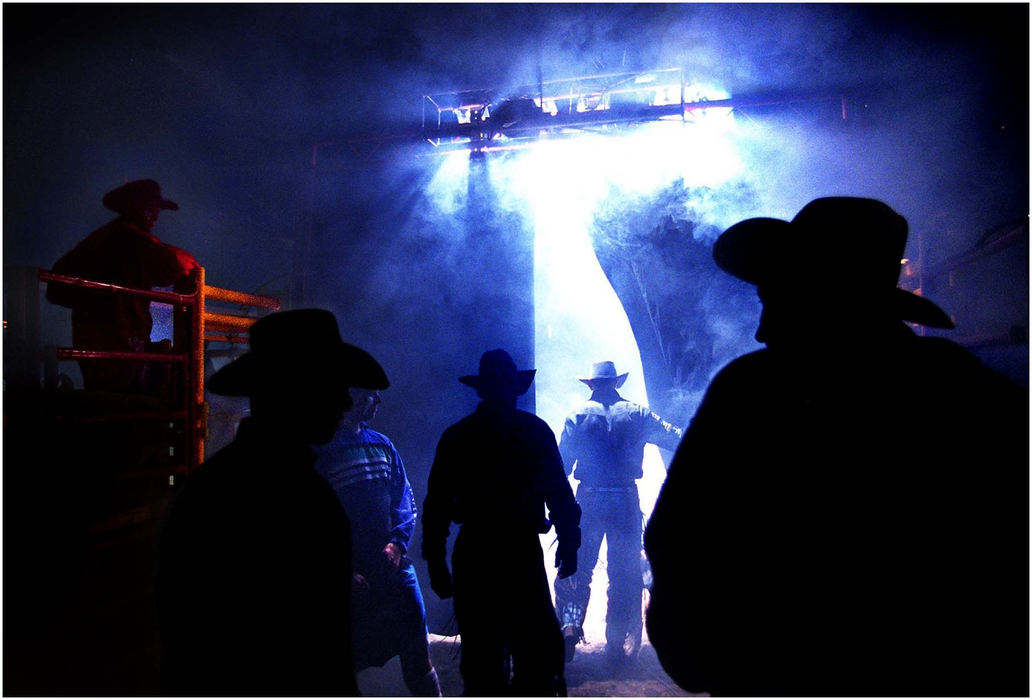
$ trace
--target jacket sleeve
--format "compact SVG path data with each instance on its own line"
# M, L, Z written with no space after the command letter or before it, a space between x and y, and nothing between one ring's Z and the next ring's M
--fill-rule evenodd
M139 238L140 251L136 254L147 285L154 287L164 287L172 285L188 275L194 267L199 265L190 252L160 241L154 234Z
M549 512L549 517L554 526L561 545L579 548L581 536L579 525L581 516L581 509L575 498L567 477L568 472L564 470L564 463L552 432L546 427L541 444L546 445L542 458L542 486L545 503Z
M572 416L565 419L564 428L558 446L564 471L568 477L573 471L577 457L576 433L575 429L576 425Z
M390 443L391 461L392 465L391 476L391 524L392 528L390 541L400 545L403 551L407 552L416 525L416 506L410 483L407 476L402 459L394 445Z
M424 500L422 523L423 528L422 549L422 556L425 560L432 561L446 559L446 548L454 507L455 492L453 478L455 454L450 433L446 431L438 445L428 478L427 494Z
M656 413L647 408L643 408L641 415L645 442L653 444L670 451L675 452L680 444L684 430L664 420Z

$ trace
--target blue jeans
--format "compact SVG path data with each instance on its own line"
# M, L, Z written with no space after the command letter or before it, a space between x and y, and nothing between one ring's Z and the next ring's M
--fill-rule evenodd
M597 491L581 486L576 496L582 508L581 530L582 536L577 573L566 579L557 579L555 584L556 606L562 627L575 626L581 633L590 596L590 586L603 538L607 541L608 602L606 620L606 634L607 648L613 651L622 650L625 639L629 634L637 645L642 637L642 601L643 581L641 567L642 535L642 518L636 486L620 491Z
M402 566L392 572L365 575L369 584L367 591L353 589L353 642L356 670L382 666L394 656L400 656L403 673L407 678L413 674L423 675L428 671L428 645L425 606L413 564L403 562Z

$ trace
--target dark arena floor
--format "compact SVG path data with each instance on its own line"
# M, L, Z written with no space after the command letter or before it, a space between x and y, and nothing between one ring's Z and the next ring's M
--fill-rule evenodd
M567 694L572 697L686 697L690 695L677 686L662 669L652 646L645 641L635 661L630 661L622 668L614 668L607 663L604 653L604 642L579 644L574 660L566 666ZM463 688L459 668L459 644L457 638L431 635L431 656L438 672L443 695L447 697L461 696ZM366 697L401 697L410 695L402 682L400 665L396 657L381 668L367 669L359 674L359 687Z

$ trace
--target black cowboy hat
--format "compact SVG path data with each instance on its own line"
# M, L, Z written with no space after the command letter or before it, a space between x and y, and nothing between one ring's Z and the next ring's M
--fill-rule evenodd
M143 179L129 182L105 194L102 201L104 207L121 214L127 211L139 210L154 206L167 210L179 210L178 203L162 198L159 184L151 179Z
M495 349L484 353L480 360L479 375L468 375L459 377L459 382L478 390L479 394L483 389L492 390L515 396L526 394L537 370L517 370L514 360L507 352L501 349Z
M954 324L947 314L932 302L897 286L908 232L907 221L883 202L872 199L849 197L828 197L812 200L791 221L769 218L752 218L733 225L718 238L713 247L713 259L722 270L759 287L788 283L801 284L819 274L825 274L851 296L890 294L891 307L900 320L937 328L953 328Z
M346 392L347 386L379 390L386 389L389 384L383 368L368 352L342 341L335 315L323 309L301 309L274 313L257 320L251 327L249 333L250 350L215 373L207 383L207 389L215 394L226 396L251 396L256 388L286 381L301 384L329 383Z

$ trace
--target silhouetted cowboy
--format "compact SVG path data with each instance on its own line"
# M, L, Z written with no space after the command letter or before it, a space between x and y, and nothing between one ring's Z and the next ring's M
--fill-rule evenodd
M764 307L756 337L768 347L734 360L715 376L673 461L644 538L654 577L646 629L665 669L683 688L722 696L1028 695L1028 396L956 344L943 339L917 336L904 322L951 328L951 320L933 303L896 287L907 235L907 222L881 201L838 197L811 201L793 220L751 219L732 226L715 242L714 257L721 269L757 286Z
M590 587L603 538L607 544L607 573L606 656L611 666L636 656L642 637L642 514L636 481L643 476L642 462L646 443L652 443L671 451L676 450L683 432L645 407L626 400L617 392L627 378L627 373L617 374L613 361L593 362L591 376L578 379L591 389L591 397L566 418L559 445L565 469L578 480L577 499L583 510L582 529L583 536L579 572L570 578L555 581L556 605L563 631L567 662L573 658L577 641L583 638L583 626L590 595Z
M250 331L250 351L218 371L209 381L209 390L220 395L250 397L251 415L243 420L235 440L198 467L172 505L161 536L158 589L159 615L163 649L163 683L165 692L174 695L312 696L358 694L350 638L351 549L349 521L334 491L314 467L316 456L311 446L331 440L345 410L351 406L348 387L387 388L388 381L380 365L363 350L342 342L335 317L327 311L307 309L274 313L255 322Z
M476 389L481 400L474 413L446 429L440 440L429 476L423 516L423 556L428 562L432 589L442 598L455 596L455 615L462 642L460 666L467 696L536 696L555 695L563 689L563 645L549 589L539 537L554 524L558 540L555 562L560 579L576 572L580 511L563 470L553 431L542 419L516 408L517 398L528 390L536 370L519 370L505 350L492 350L482 356L478 375L460 377L461 382ZM460 524L452 558L454 582L446 560L446 544L451 521ZM508 653L512 658L512 680L510 688L505 661Z
M184 280L199 264L189 252L160 241L152 232L161 210L179 210L178 204L163 198L158 183L150 179L129 182L107 193L102 205L120 215L89 235L56 262L52 271L58 274L140 289L171 286ZM139 297L105 293L50 282L47 291L47 300L72 309L73 344L80 349L128 352L153 351L150 338L152 323L148 300ZM86 390L136 392L147 388L146 365L118 360L80 360Z

